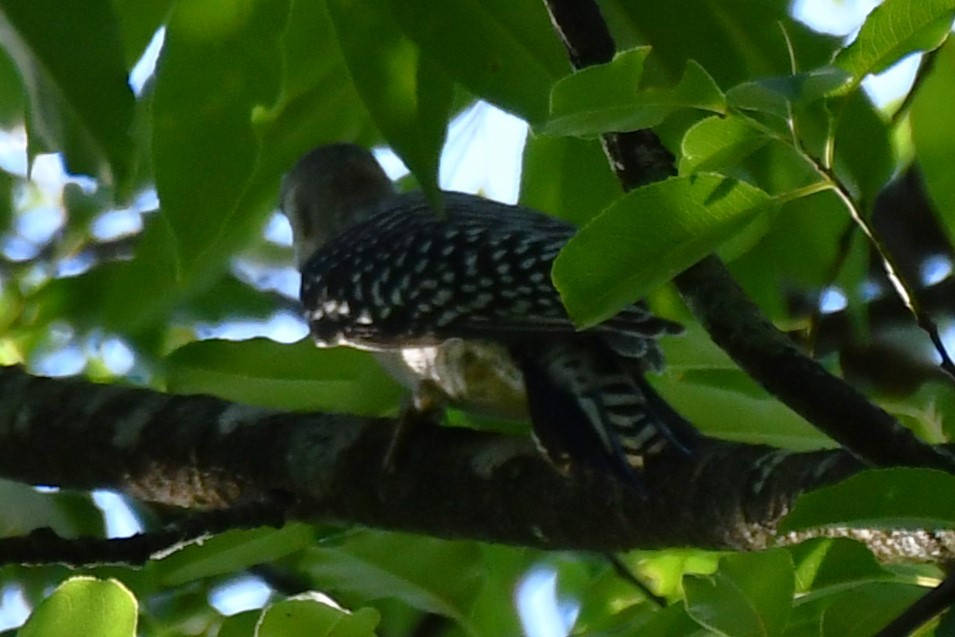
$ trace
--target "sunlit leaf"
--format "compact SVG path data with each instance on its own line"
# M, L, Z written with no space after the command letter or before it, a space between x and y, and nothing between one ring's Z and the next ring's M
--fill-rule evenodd
M189 344L172 353L167 360L167 384L169 391L180 393L206 393L248 404L297 411L329 411L367 415L380 415L396 410L402 391L369 353L347 348L320 349L305 341L287 345L264 339L253 339L244 341L205 340Z
M878 562L870 550L863 543L843 538L814 538L789 548L796 568L797 592L820 591L863 581L882 580L892 579L893 575Z
M315 540L315 531L311 526L303 524L288 524L279 529L267 528L230 531L208 539L200 543L194 543L178 550L160 560L150 563L151 573L167 586L176 586L195 580L233 572L259 564L273 561L303 549Z
M581 327L593 325L610 317L708 254L751 222L769 206L770 198L758 189L742 182L712 174L701 174L655 183L628 193L584 227L568 242L555 261L553 274L555 283L570 314Z
M585 69L559 81L552 90L550 117L543 128L543 133L555 135L593 136L607 132L636 130L654 126L675 110L688 108L723 113L726 109L725 97L713 80L698 63L690 61L680 82L673 88L640 88L644 62L650 51L646 46L619 54L611 63Z
M955 476L937 470L906 468L894 468L867 471L853 476L838 484L821 488L799 497L791 513L781 523L781 530L788 531L827 526L895 529L952 528L955 524L955 501L950 497L955 491Z
M702 120L687 131L683 141L680 168L682 174L719 169L728 166L734 165L769 141L769 137L757 128L747 118L735 115L725 117L713 116Z
M115 579L100 580L89 577L74 577L61 584L51 595L39 605L18 633L22 637L60 637L64 635L96 635L100 637L134 637L136 633L138 603L136 599L126 587Z
M279 98L272 106L256 108L253 114L253 126L260 143L259 162L253 184L254 189L266 189L272 198L269 203L274 206L277 200L278 177L290 168L305 153L322 144L347 141L368 147L385 143L356 88L346 64L325 2L306 0L292 0L286 28L278 42L281 56L281 86Z
M380 620L379 612L371 608L362 608L352 613L335 608L317 599L312 599L307 595L271 604L264 612L256 628L256 637L286 637L294 635L311 635L317 637L374 637L376 627Z
M881 72L910 53L934 49L944 41L951 29L955 10L955 0L886 0L872 10L852 44L838 54L834 61L835 65L851 73L856 84L869 74Z

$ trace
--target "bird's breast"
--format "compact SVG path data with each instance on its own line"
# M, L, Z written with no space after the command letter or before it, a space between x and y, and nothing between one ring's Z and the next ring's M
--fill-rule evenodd
M375 353L380 362L398 381L414 390L423 381L430 381L440 389L453 407L490 416L511 419L525 419L527 415L525 388L522 373L505 346L494 342L465 340L453 338L433 346L416 347Z

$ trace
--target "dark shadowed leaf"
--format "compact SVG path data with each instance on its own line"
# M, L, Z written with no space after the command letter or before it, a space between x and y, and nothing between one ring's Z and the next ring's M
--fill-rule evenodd
M25 110L26 99L25 88L15 65L4 49L0 46L0 126L11 128L22 122L26 115ZM5 218L0 217L0 223L6 228Z
M447 541L413 535L366 531L350 535L342 546L315 547L304 559L303 566L315 580L321 582L329 594L346 604L362 600L367 603L379 600L397 600L412 608L461 621L467 632L472 632L468 617L473 602L480 594L487 572L481 547L475 543Z
M757 553L732 555L721 559L718 572L708 576L689 576L683 580L687 611L692 618L705 627L721 635L737 637L768 637L782 634L791 609L794 586L793 566L789 554L780 548Z
M869 637L877 634L891 621L903 612L920 597L927 593L929 589L910 584L894 583L867 583L846 591L830 600L822 616L820 636L825 637Z
M920 86L912 107L911 120L913 138L928 192L934 202L938 217L950 241L955 241L955 182L952 178L952 167L955 163L955 120L952 116L951 104L955 104L955 42L950 41L940 51L931 72L926 75Z
M265 212L243 200L258 160L259 143L253 128L254 109L274 103L280 87L282 60L278 44L288 13L288 0L264 3L197 0L176 5L168 24L163 51L158 64L153 114L153 167L162 209L174 236L180 278L188 279L202 269L202 274L223 267L233 247L215 249L225 234L241 226L251 216L261 219Z
M780 76L791 72L790 42L801 68L811 69L830 62L832 51L841 44L839 39L818 34L793 19L788 12L789 2L774 0L755 2L748 0L722 0L718 2L702 2L698 0L668 0L664 2L634 2L627 0L604 0L601 5L621 48L642 44L653 47L651 71L673 82L680 76L688 60L696 60L703 64L720 86L726 88L754 78Z
M700 121L688 130L683 140L680 167L681 174L715 170L734 165L771 140L764 132L757 129L749 119L738 115L730 115L726 117L713 116Z
M461 0L449 3L438 0L392 0L390 4L401 27L432 59L443 65L448 75L468 88L472 93L522 117L533 123L541 121L546 117L548 96L553 82L569 71L565 56L554 34L542 3L501 0Z
M255 634L255 628L262 613L260 609L254 609L233 614L224 618L215 637L248 637Z
M327 0L328 9L348 70L358 92L377 127L416 177L420 186L435 204L438 200L438 161L451 106L452 84L441 67L400 30L387 3L371 5L345 0Z
M747 110L754 110L784 118L790 115L793 106L808 104L837 90L851 80L851 75L846 71L837 67L827 66L811 71L792 75L763 78L740 84L728 90L726 95L729 102L734 107Z
M93 0L81 3L64 3L53 0L1 0L0 5L0 43L15 62L23 79L30 105L28 122L32 155L40 150L63 151L70 171L100 178L124 188L131 172L132 142L129 134L134 112L134 98L127 81L127 71L119 26L112 4L107 0Z
M150 41L157 31L164 23L174 3L174 0L111 0L115 8L123 35L123 42L127 67L131 68L139 60Z

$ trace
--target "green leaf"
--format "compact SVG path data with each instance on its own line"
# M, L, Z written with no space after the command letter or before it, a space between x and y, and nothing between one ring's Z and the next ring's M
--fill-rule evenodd
M51 595L39 605L18 633L22 637L60 637L64 635L96 635L100 637L134 637L136 632L138 604L136 599L124 585L115 579L101 580L90 577L74 577L61 584Z
M597 140L586 140L570 137L550 137L542 135L532 135L526 143L522 165L520 200L522 204L572 222L579 226L585 224L621 195L620 185L608 166L608 160Z
M682 142L682 156L680 162L680 174L715 170L736 164L771 140L768 136L756 128L748 118L737 115L730 115L725 117L713 116L700 121L688 130Z
M468 88L472 93L522 117L533 123L541 121L546 117L548 96L553 82L568 72L566 60L542 4L507 0L460 0L451 3L438 0L391 0L390 5L400 26L430 58L443 65L448 75Z
M792 320L783 291L787 286L816 289L832 284L833 265L842 257L840 240L851 223L844 205L832 191L826 190L810 196L787 201L772 218L769 230L751 250L730 264L734 276L761 307L772 319ZM868 271L867 260L864 255L866 243L859 238L851 242L845 267L838 283L848 289L854 289ZM783 146L770 144L762 150L780 150ZM857 273L854 267L857 263L863 267Z
M250 217L263 220L266 210L242 200L249 188L259 153L259 141L253 129L253 112L259 105L271 105L278 95L282 60L278 44L288 13L288 0L266 2L219 0L193 0L176 4L168 23L163 51L158 64L153 113L152 157L157 189L164 215L175 237L179 276L185 278L223 268L235 248L213 250L226 234L234 234Z
M344 58L357 90L378 128L415 176L419 184L435 205L439 201L438 162L451 107L452 83L435 61L425 56L416 44L401 32L387 3L372 5L352 0L327 0L327 5Z
M618 54L611 63L587 68L557 82L552 89L550 117L541 131L550 135L594 136L607 132L629 131L652 127L677 110L689 108L724 113L727 107L725 97L709 74L695 61L689 61L681 81L673 88L652 87L639 89L645 60L650 52L648 47L642 47Z
M323 589L343 603L354 605L382 600L398 600L412 608L445 616L468 625L467 615L471 604L480 591L485 573L484 555L478 545L470 542L456 542L411 535L368 531L350 536L341 547L318 547L310 551L303 561L303 567L314 580L323 583Z
M31 154L35 154L41 144L45 149L64 152L69 172L88 174L125 188L131 171L132 141L129 135L134 113L134 97L128 85L120 28L110 0L93 0L81 3L63 3L56 0L1 0L0 5L0 41L19 69L30 102L29 121Z
M279 177L307 152L322 144L349 141L368 147L381 145L384 141L355 86L339 45L326 3L309 0L292 0L286 28L278 43L281 56L281 92L274 106L255 108L252 121L260 146L259 161L253 185L265 197L270 208L276 204Z
M942 44L950 31L955 13L955 0L885 0L870 13L855 40L835 57L835 65L851 73L854 79L853 85L857 85L866 75L883 71L905 56L917 51L929 51Z
M871 206L877 196L890 180L897 167L896 149L892 141L890 128L884 117L863 92L857 92L845 99L838 109L835 125L835 170L844 183L849 184L862 204L867 207Z
M784 532L827 526L843 526L855 528L912 529L939 528L952 528L955 523L955 501L950 497L955 491L955 476L931 469L894 468L866 471L851 477L836 485L821 488L799 497L791 513L781 523L780 530Z
M878 633L889 623L908 608L928 591L924 588L908 584L886 583L870 583L858 586L831 600L822 616L820 636L825 637L869 637Z
M637 43L653 47L650 71L672 81L679 77L689 59L702 61L720 86L728 87L755 77L768 77L788 74L791 70L790 42L795 50L795 57L804 68L814 68L827 63L840 40L813 32L787 14L788 3L780 1L722 0L718 2L701 2L697 0L668 0L664 2L635 2L627 0L602 0L601 8L621 49Z
M652 184L628 193L584 227L566 245L556 259L553 271L554 281L571 316L582 327L588 327L607 319L702 258L740 231L768 207L770 199L764 192L746 183L712 174L700 174L690 177L679 177Z
M4 503L5 509L0 521L0 537L7 537L24 535L38 528L49 528L62 537L95 536L102 534L105 530L105 525L101 511L96 507L88 493L65 491L54 493L40 493L32 487L21 483L0 479L0 502Z
M157 561L151 562L149 567L156 578L165 586L177 586L195 580L236 572L255 565L274 561L303 549L314 542L315 528L305 524L288 524L280 529L268 528L229 531L207 539L200 543L192 543Z
M319 349L307 341L286 345L261 338L243 341L206 340L189 344L173 352L167 360L167 390L177 393L206 393L252 405L296 411L331 411L375 416L394 412L403 393L400 387L388 376L370 353L348 348Z
M0 46L0 126L7 128L13 128L23 122L25 116L25 107L26 101L25 88L13 60L7 54ZM9 205L9 201L0 203L0 207ZM4 173L0 179L9 179L8 175ZM4 221L6 217L0 216L0 222ZM2 227L7 227L4 222Z
M256 635L255 630L263 611L257 609L240 612L224 617L215 637L248 637Z
M133 333L154 324L167 322L170 310L181 297L183 291L176 276L176 255L177 239L171 227L168 216L160 212L145 219L145 229L139 237L134 258L129 261L106 264L89 273L95 278L100 274L102 288L93 290L95 294L103 298L96 303L101 311L103 326L125 333ZM95 297L85 297L88 303Z
M679 412L703 432L721 439L754 444L765 444L793 451L806 451L837 447L836 443L821 433L806 421L769 395L747 375L739 369L712 370L694 369L681 370L681 366L669 365L671 358L667 356L668 368L672 372L654 381L654 386ZM689 349L701 340L697 338L688 339L680 338L667 339L665 350L668 354L678 342L681 349ZM713 405L721 405L720 409L714 409Z
M174 0L111 0L121 26L127 67L132 68L142 56L146 47L156 33L162 26L174 3Z
M757 111L785 118L789 116L794 105L805 105L832 93L844 86L850 81L852 76L846 71L837 67L827 66L812 71L783 76L764 78L742 83L728 90L726 96L729 104L740 109Z
M955 103L955 41L948 41L939 52L932 69L923 77L913 104L910 118L913 138L927 190L934 204L934 208L950 241L955 242L955 181L951 177L952 167L955 163L955 123L950 106Z
M794 590L793 566L789 554L780 548L757 553L733 555L721 559L719 571L709 576L691 576L683 580L687 611L691 617L703 626L721 635L740 637L781 635L791 609Z
M463 624L472 628L472 634L492 636L503 635L519 635L523 633L517 604L502 605L501 600L511 598L519 583L525 578L532 567L540 562L540 552L517 547L480 543L478 547L482 564L481 575L478 585L472 587L473 596L470 600L464 594L459 603L466 608L466 618Z
M836 443L821 433L801 417L780 403L741 370L724 352L714 345L706 333L699 327L688 325L686 334L662 340L668 373L654 379L654 386L666 400L703 432L722 439L742 442L766 444L784 449L805 451L836 447ZM712 405L721 405L722 409L714 410Z
M870 550L863 543L843 538L814 538L787 549L791 552L796 568L797 591L802 592L813 591L815 595L837 588L842 588L862 581L883 580L891 579L893 575L880 565Z
M259 623L256 628L256 637L287 637L297 635L308 635L314 637L374 637L376 628L380 620L379 612L372 608L362 608L352 613L335 608L307 594L273 604L265 610Z

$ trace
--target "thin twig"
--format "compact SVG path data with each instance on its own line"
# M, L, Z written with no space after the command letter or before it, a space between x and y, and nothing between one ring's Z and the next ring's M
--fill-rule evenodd
M831 130L822 162L816 159L802 146L795 119L790 112L787 122L791 132L793 147L823 180L842 202L856 226L860 228L880 258L891 286L915 318L919 327L928 335L941 360L939 366L951 379L955 381L955 363L950 356L942 340L937 326L928 313L923 309L915 292L916 287L906 279L895 257L885 244L876 228L864 216L846 187L832 169L834 154L834 134Z
M832 171L816 164L816 168L832 183L833 190L847 208L853 220L866 236L880 257L888 279L895 292L914 316L920 328L927 333L941 360L939 367L955 381L955 365L942 340L937 326L928 313L924 311L912 285L904 276L895 257L886 247L877 230L861 213L852 198Z

